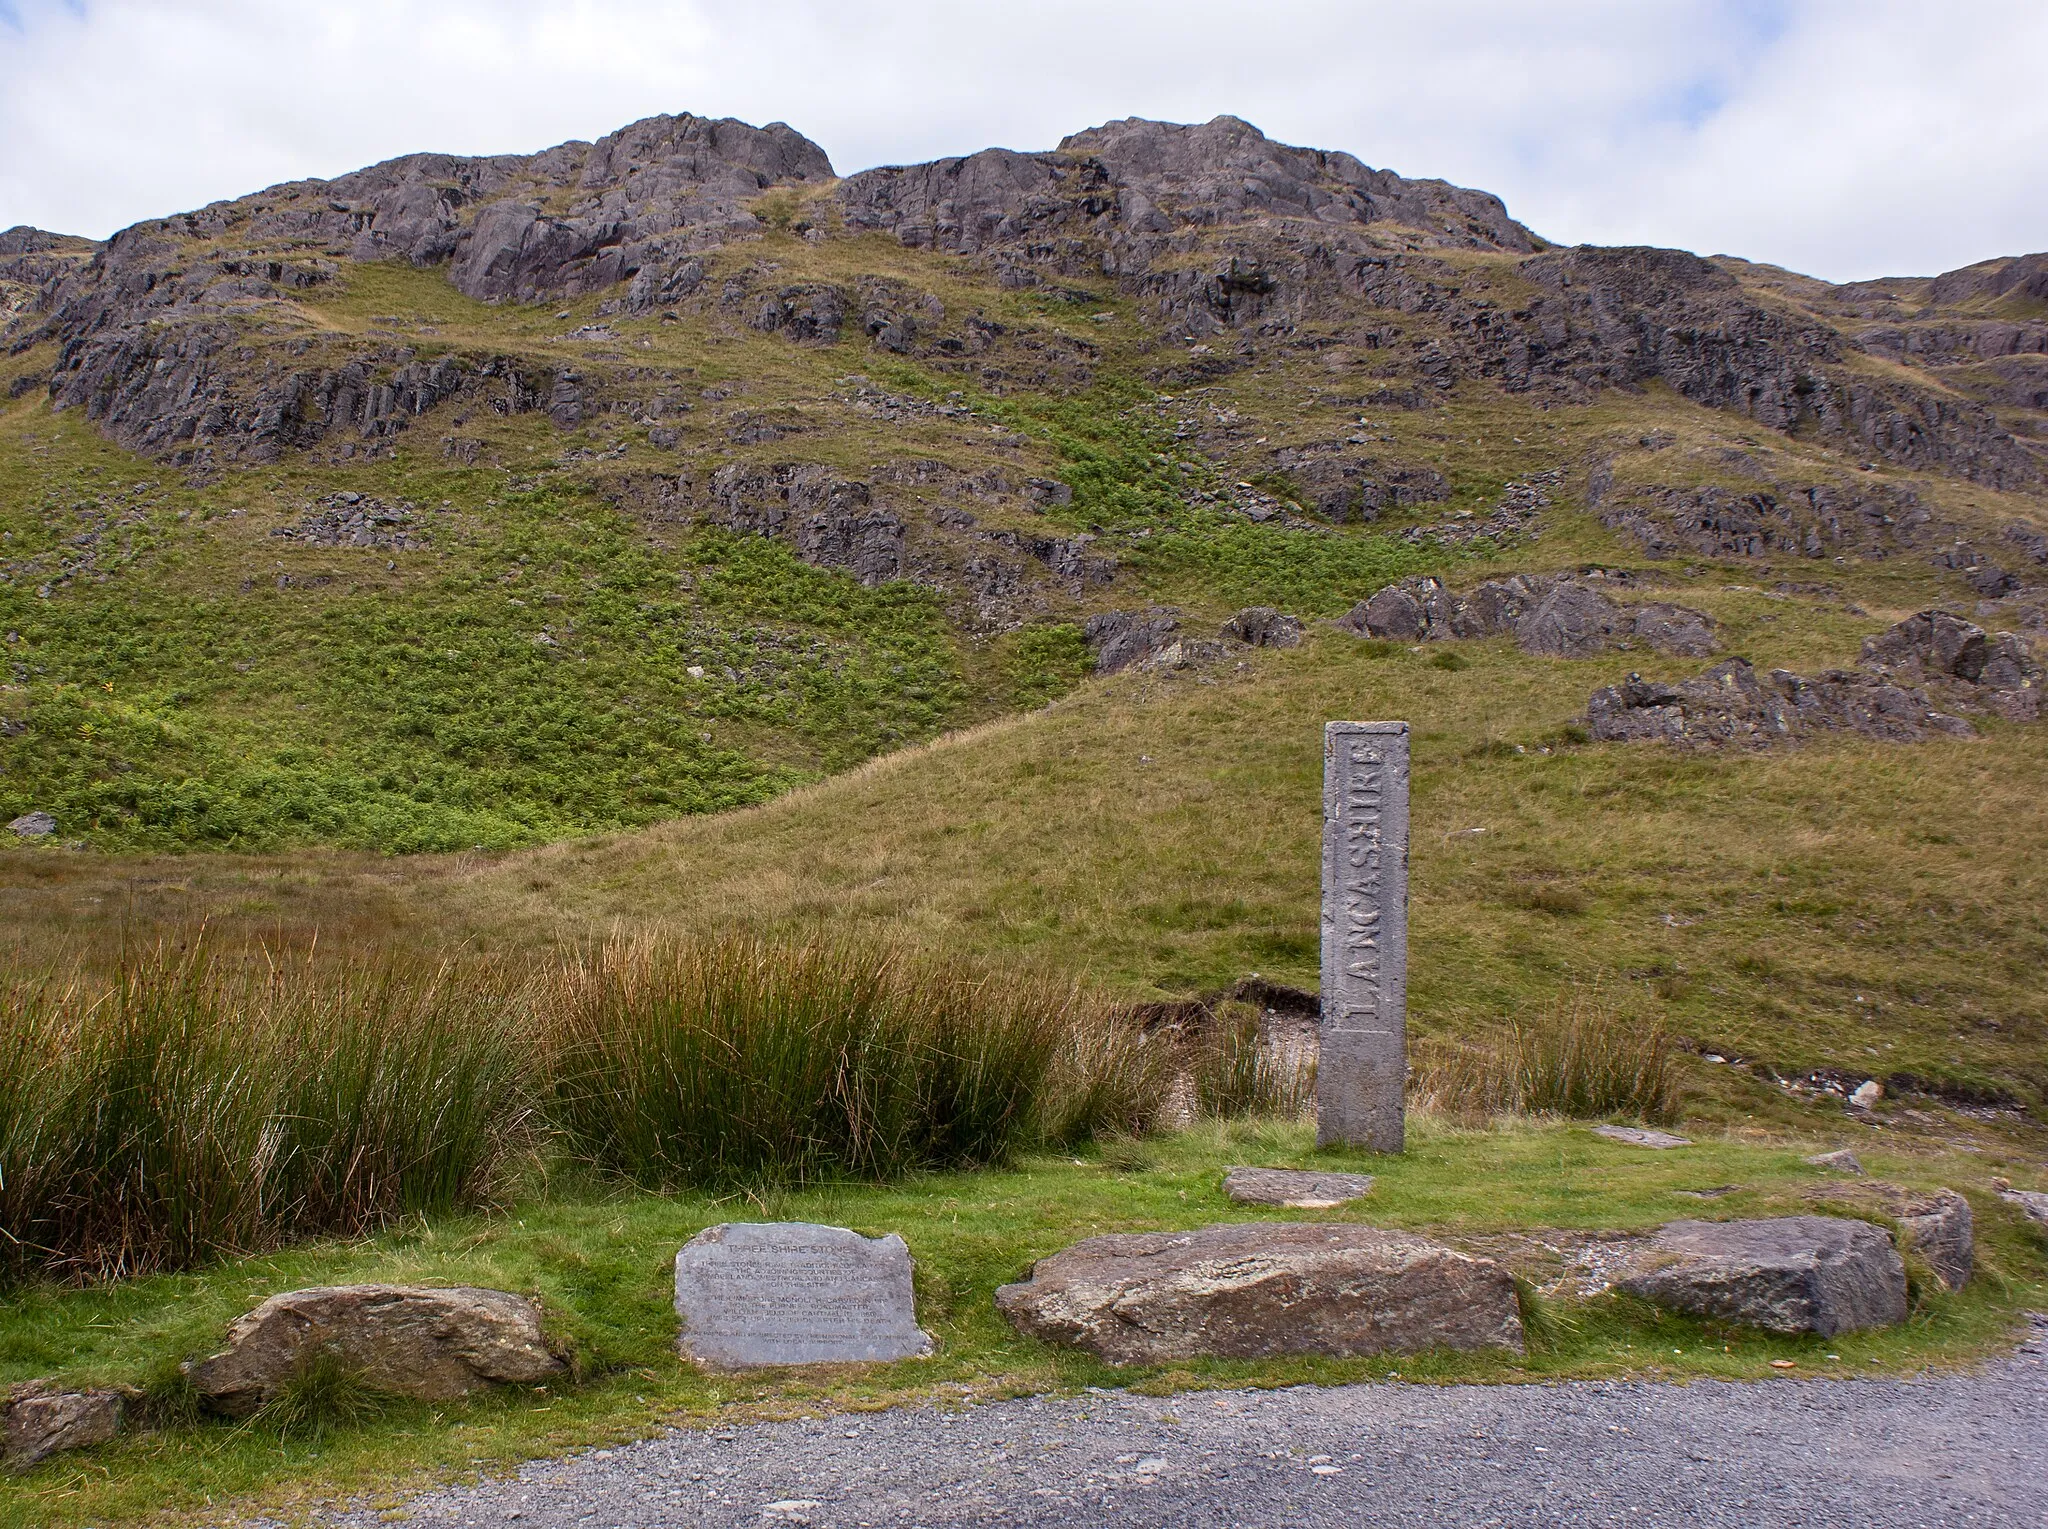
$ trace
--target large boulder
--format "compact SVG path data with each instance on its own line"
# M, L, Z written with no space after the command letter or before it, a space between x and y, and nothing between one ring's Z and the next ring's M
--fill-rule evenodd
M128 1394L115 1389L71 1390L50 1379L0 1389L0 1459L11 1469L24 1470L54 1453L91 1447L111 1440L119 1430Z
M1713 653L1716 646L1711 619L1698 610L1673 604L1659 602L1637 606L1629 616L1634 639L1661 652L1690 657L1704 657Z
M560 1373L565 1366L546 1341L536 1303L517 1295L475 1287L437 1288L368 1284L307 1289L276 1295L230 1325L224 1351L186 1368L195 1389L216 1409L234 1415L247 1414L276 1396L317 1353L331 1353L367 1387L401 1396L448 1401L498 1382L534 1383Z
M1661 1228L1651 1251L1658 1264L1623 1281L1621 1288L1674 1310L1782 1333L1834 1334L1895 1324L1907 1316L1907 1287L1903 1261L1884 1230L1865 1221L1828 1217L1798 1216L1763 1220L1720 1222L1680 1220Z
M1028 1280L998 1289L996 1305L1022 1333L1091 1352L1114 1364L1168 1362L1198 1357L1260 1357L1288 1354L1360 1355L1433 1349L1521 1348L1524 1338L1510 1273L1496 1263L1415 1237L1361 1226L1250 1223L1179 1232L1117 1234L1088 1239L1036 1263Z

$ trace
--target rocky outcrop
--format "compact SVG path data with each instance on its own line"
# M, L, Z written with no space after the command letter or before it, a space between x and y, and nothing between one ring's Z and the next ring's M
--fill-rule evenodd
M1097 674L1112 674L1144 661L1168 647L1181 629L1177 613L1157 608L1138 611L1110 611L1091 616L1084 625L1084 639L1094 655Z
M1969 736L1973 731L1964 720L1937 710L1925 694L1853 671L1830 671L1811 678L1778 669L1761 676L1746 660L1735 657L1677 684L1630 675L1622 684L1595 691L1586 714L1595 741L1660 741L1683 747L1764 746L1824 733L1849 732L1886 741L1910 742L1938 735Z
M1841 556L1884 557L1925 544L1935 533L1934 515L1909 487L1884 485L1861 488L1833 485L1741 491L1711 485L1702 487L1640 486L1614 492L1596 483L1595 503L1603 523L1636 539L1650 558L1779 556L1817 558Z
M546 1341L536 1303L516 1295L478 1288L432 1288L376 1284L308 1289L276 1295L230 1325L224 1351L186 1368L193 1387L211 1407L231 1415L246 1415L274 1397L317 1353L331 1353L369 1389L428 1400L449 1400L497 1383L535 1383L559 1374L565 1366Z
M1440 471L1423 465L1385 462L1342 441L1320 441L1279 448L1272 453L1273 469L1294 487L1296 502L1305 510L1330 523L1372 522L1386 512L1449 499L1451 486Z
M1625 608L1591 582L1564 576L1513 574L1483 582L1461 596L1431 577L1418 577L1381 589L1337 621L1337 627L1362 635L1409 642L1497 636L1512 633L1523 651L1552 657L1580 658L1639 645L1688 656L1702 656L1715 648L1711 619L1702 612L1664 602Z
M715 521L745 534L787 538L807 563L850 572L870 586L903 576L907 527L896 515L873 507L871 486L815 464L785 463L771 466L731 463L715 472L709 485Z
M1624 625L1620 607L1599 592L1581 585L1559 581L1542 598L1515 626L1516 643L1524 652L1558 658L1587 658L1608 650Z
M311 547L393 550L418 550L432 545L429 536L419 525L417 508L409 503L390 503L352 491L338 491L312 507L293 525L272 529L271 536Z
M333 414L305 401L323 383L278 358L307 328L289 299L333 280L345 262L396 260L443 268L457 289L481 301L556 302L605 293L604 313L666 314L705 291L708 250L780 226L814 240L882 232L911 247L971 257L1004 287L1112 279L1168 340L1232 340L1188 363L1211 373L1249 363L1265 341L1293 344L1306 332L1402 358L1383 396L1432 395L1474 380L1568 400L1656 383L1779 430L1820 434L1891 462L2013 490L2044 480L2042 453L2004 428L1987 402L2040 406L2041 377L1987 373L1979 391L1855 369L1855 348L1930 360L1965 354L1983 368L2039 359L2038 324L1979 311L1985 302L2025 301L2041 256L1950 274L1929 291L1971 293L1935 322L1842 326L1753 290L1726 263L1659 249L1548 249L1487 193L1368 167L1349 154L1280 144L1234 116L1191 125L1126 118L1073 134L1049 152L1003 150L867 171L835 184L825 153L792 129L683 115L648 118L600 139L522 156L411 155L328 181L303 181L127 229L88 253L31 229L0 236L0 275L11 340L31 327L65 348L51 388L61 407L84 406L125 445L181 461L195 437L250 438L255 461ZM944 305L893 277L778 281L765 263L713 296L742 322L812 345L857 332L885 351L973 357L1003 328L981 314L938 336ZM1350 519L1436 491L1428 468L1413 484L1354 456L1302 450L1283 464L1324 519ZM1094 347L1070 335L1018 343L1069 350L1047 375L1085 373ZM1522 257L1510 274L1440 259L1435 250L1480 250Z
M1514 1284L1499 1264L1415 1237L1359 1226L1250 1223L1183 1232L1121 1234L1088 1239L1035 1264L1028 1280L999 1288L996 1305L1020 1332L1054 1343L1081 1348L1113 1364L1169 1362L1199 1357L1244 1358L1289 1354L1356 1355L1436 1349L1522 1348L1523 1336Z
M846 179L833 195L848 230L891 233L908 245L970 255L1002 248L1027 271L1035 264L1063 270L1090 235L1120 243L1245 223L1298 220L1323 229L1386 223L1412 230L1434 245L1531 251L1538 245L1493 196L1434 181L1415 181L1364 166L1352 155L1279 145L1241 119L1225 116L1194 126L1131 118L1070 135L1055 152L1023 153L998 148L930 164L869 170Z
M1907 1284L1903 1263L1888 1234L1868 1222L1828 1217L1799 1216L1764 1220L1724 1222L1676 1221L1661 1228L1652 1247L1659 1265L1622 1280L1620 1288L1665 1307L1701 1317L1790 1334L1811 1332L1823 1337L1901 1323L1907 1314Z
M1860 664L1874 673L1903 684L1933 684L1948 701L1968 709L1985 710L2014 721L2033 721L2039 718L2045 673L2025 640L2009 633L1994 635L1952 613L1936 609L1918 613L1862 644Z
M1239 611L1223 625L1221 636L1256 647L1279 648L1292 648L1300 645L1304 638L1304 628L1300 618L1283 613L1271 607L1251 607Z
M2015 1189L2001 1181L1997 1191L2001 1199L2017 1208L2042 1231L2048 1232L2048 1192Z
M131 1393L113 1389L69 1389L56 1380L41 1380L0 1389L0 1464L23 1471L54 1454L92 1447L110 1441L119 1432Z
M1683 746L1767 745L1822 733L1845 731L1886 741L1911 742L1938 735L1970 736L1971 724L1937 706L2025 721L2039 718L2045 675L2024 640L2009 634L1996 636L1946 611L1922 612L1865 641L1858 671L1833 670L1811 678L1776 669L1763 677L1739 657L1679 683L1645 680L1639 675L1593 693L1587 712L1592 736L1601 741L1659 740Z

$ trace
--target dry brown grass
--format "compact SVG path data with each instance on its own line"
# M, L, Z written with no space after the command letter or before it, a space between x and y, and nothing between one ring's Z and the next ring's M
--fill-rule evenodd
M1410 1094L1417 1106L1460 1121L1481 1122L1505 1116L1542 1116L1597 1120L1615 1116L1663 1124L1676 1118L1680 1093L1670 1037L1663 1031L1617 1014L1590 995L1576 993L1542 1012L1513 1022L1497 1033L1469 1038L1430 1037L1414 1048Z

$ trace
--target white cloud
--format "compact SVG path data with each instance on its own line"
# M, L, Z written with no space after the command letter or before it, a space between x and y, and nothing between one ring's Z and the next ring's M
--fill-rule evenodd
M1370 163L1488 188L1541 233L1566 240L1650 242L1737 253L1839 278L1946 267L2048 244L2048 96L2027 75L2048 52L2048 7L2035 0L1953 0L1940 10L1902 0L1438 0L1430 6L1358 0L1008 0L758 0L747 6L680 0L368 0L324 7L250 0L0 0L0 219L90 233L304 175L329 175L408 151L525 152L665 110L788 121L824 145L842 171L1005 144L1031 149L1109 117L1137 114L1193 121L1231 111L1290 141L1351 150Z

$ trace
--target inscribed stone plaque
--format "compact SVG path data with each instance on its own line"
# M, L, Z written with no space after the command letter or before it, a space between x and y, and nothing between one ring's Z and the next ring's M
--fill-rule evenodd
M1325 755L1320 1049L1317 1069L1318 1141L1396 1152L1404 1148L1406 927L1409 818L1409 728L1405 722L1329 722L1325 730Z
M933 1344L915 1320L911 1260L903 1240L895 1234L870 1239L848 1229L804 1223L727 1223L707 1229L686 1243L677 1255L675 1306L682 1325L679 1347L684 1357L721 1367L888 1361L928 1354Z

